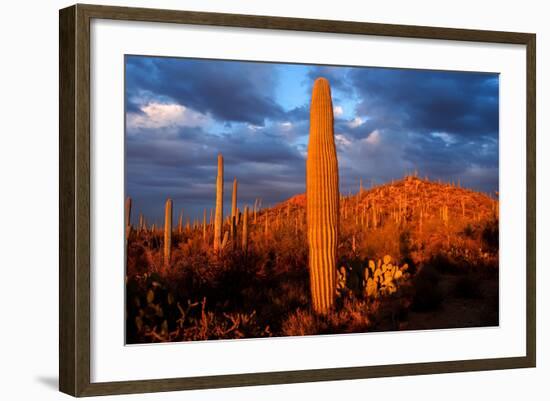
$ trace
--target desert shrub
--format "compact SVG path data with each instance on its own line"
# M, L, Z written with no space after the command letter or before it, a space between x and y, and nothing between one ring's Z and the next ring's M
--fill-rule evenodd
M416 264L412 258L413 257L407 256L402 259L402 261L401 265L407 264L408 266L408 270L407 270L409 274L413 275L417 272L417 268Z
M130 241L127 256L127 269L130 275L137 274L142 274L148 271L151 263L148 253L148 250L143 246L141 244Z
M326 315L317 315L308 310L300 309L289 315L282 325L282 334L286 336L295 336L319 334L355 333L368 331L371 326L371 317L372 309L367 302L355 299L346 299L340 307Z
M453 290L453 295L460 298L473 299L478 299L482 297L479 281L477 277L472 277L472 275L465 275L458 278L454 285Z
M295 313L291 314L283 323L282 328L282 333L287 336L295 336L312 335L318 333L319 325L318 319L316 317L312 312L300 309L298 309Z
M399 248L401 256L401 259L408 258L410 258L411 248L412 244L411 235L410 231L407 229L401 232L399 236Z
M439 307L443 300L443 294L440 285L440 277L438 272L431 266L424 266L415 276L412 281L414 292L413 298L411 306L413 310L425 312L435 310Z
M473 239L475 238L475 230L471 223L468 223L464 228L464 229L462 233L465 237Z
M431 270L436 271L441 273L454 274L462 272L464 270L464 266L456 263L456 261L451 257L447 255L442 252L439 252L430 258L426 264Z
M489 251L498 252L499 244L499 224L498 220L494 219L486 223L485 227L483 228L482 235L482 239L484 247Z

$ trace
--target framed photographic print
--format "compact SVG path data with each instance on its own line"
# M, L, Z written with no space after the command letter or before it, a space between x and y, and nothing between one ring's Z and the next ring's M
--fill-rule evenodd
M60 11L60 391L76 396L147 392L530 367L535 367L535 34L85 5L76 5Z

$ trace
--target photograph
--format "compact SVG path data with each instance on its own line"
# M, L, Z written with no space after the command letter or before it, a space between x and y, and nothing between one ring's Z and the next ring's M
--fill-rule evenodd
M297 336L340 335L411 330L433 330L499 326L499 73L488 71L457 71L194 58L125 54L124 63L124 198L119 199L125 215L119 226L125 249L125 344L136 344Z

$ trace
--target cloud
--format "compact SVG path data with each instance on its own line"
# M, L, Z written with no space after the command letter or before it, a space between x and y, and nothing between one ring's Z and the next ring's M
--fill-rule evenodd
M344 113L342 106L334 106L333 111L335 117L339 117L343 115Z
M132 56L126 56L126 95L128 107L135 109L134 97L139 92L150 92L156 95L171 99L176 103L185 105L202 114L211 114L214 118L226 121L250 123L259 126L264 125L266 119L278 119L286 117L284 109L274 101L274 89L277 78L277 70L274 64L206 60Z
M356 112L370 117L389 128L425 133L440 132L462 137L475 137L479 135L498 135L498 99L499 93L498 78L495 74L479 73L375 68L369 69L357 69L349 73L360 99Z
M456 139L453 135L443 132L434 132L430 134L432 137L441 139L445 144L445 146L449 146L454 144L458 141Z
M348 122L347 121L347 125L351 128L356 128L360 126L364 123L364 120L360 117L355 117L355 118Z
M146 105L140 107L140 113L131 112L127 114L127 126L130 131L143 128L150 129L155 129L169 127L181 127L185 126L192 127L204 126L209 122L209 118L205 115L189 109L182 105L178 104L164 104L155 102L151 102Z
M373 130L364 140L365 142L370 145L375 145L379 144L381 139L380 134L381 133L377 130Z
M281 128L284 130L288 130L292 129L293 125L291 122L287 121L280 123Z
M335 142L337 146L337 147L344 148L349 146L353 143L352 142L349 138L348 139L345 135L336 133L335 136Z

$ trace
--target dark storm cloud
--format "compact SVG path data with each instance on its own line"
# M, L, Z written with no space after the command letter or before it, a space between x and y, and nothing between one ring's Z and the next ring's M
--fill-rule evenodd
M474 139L482 135L495 135L498 131L498 77L494 74L413 70L385 69L376 68L370 69L355 68L348 74L361 99L356 111L363 115L371 115L388 128L399 128L419 132L444 132Z
M151 93L171 99L204 114L210 113L216 119L232 122L245 122L262 127L266 119L281 119L285 117L285 113L281 106L273 100L274 87L277 74L273 64L251 63L238 63L227 61L197 60L189 60L173 58L148 58L128 56L126 60L127 102L129 109L139 109L140 92Z
M332 91L337 90L350 93L354 91L352 84L348 79L348 74L351 69L350 67L317 66L312 66L308 73L308 80L306 84L309 92L313 86L313 82L319 77L323 77L329 80Z
M417 170L421 175L444 180L458 180L474 189L490 192L498 188L498 75L493 74L370 68L353 68L345 72L354 89L354 96L357 100L354 112L355 119L338 119L335 123L335 130L353 143L349 147L341 146L340 159L347 169L346 177L341 180L345 186L356 187L359 177L370 177L382 182L402 176L407 171Z
M237 177L239 182L239 206L252 205L256 198L263 198L265 204L276 203L304 191L304 158L295 148L274 132L264 132L260 134L244 128L240 131L216 135L198 128L182 128L177 132L164 135L161 129L153 136L137 132L126 137L127 172L127 194L147 194L147 196L140 196L136 204L136 210L147 210L147 215L160 216L164 200L169 197L173 199L176 210L185 209L188 216L195 217L202 215L203 208L209 208L214 206L217 169L217 156L220 152L224 155L225 204L227 211L230 207L231 191L233 177Z

